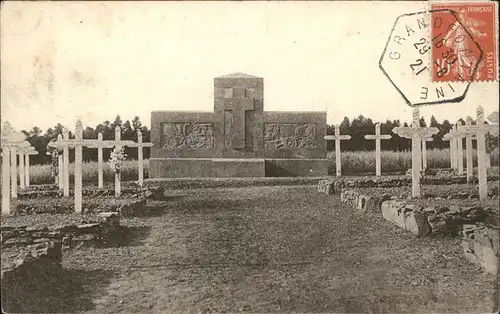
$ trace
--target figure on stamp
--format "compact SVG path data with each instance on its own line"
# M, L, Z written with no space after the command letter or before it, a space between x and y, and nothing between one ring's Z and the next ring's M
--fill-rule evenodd
M452 73L461 77L464 78L473 74L474 66L477 62L477 57L473 55L470 55L470 50L469 43L466 39L468 35L466 29L476 38L479 39L486 37L487 33L483 33L476 27L485 25L484 21L477 20L467 16L465 9L460 9L458 16L464 27L458 27L460 22L456 21L444 38L446 48L447 47L455 54L458 63L458 67L452 67ZM481 69L484 65L480 63L476 72L476 78L480 77Z

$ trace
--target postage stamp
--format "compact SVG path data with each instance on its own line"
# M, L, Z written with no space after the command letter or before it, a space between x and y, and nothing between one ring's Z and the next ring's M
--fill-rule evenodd
M432 29L439 25L444 29L448 29L451 25L465 37L471 51L471 55L475 56L471 69L472 77L477 70L479 62L482 60L483 52L480 46L459 21L453 11L448 9L440 9L436 11L430 10L400 15L394 23L391 33L384 49L379 63L380 69L403 97L408 105L413 107L437 104L459 102L464 99L468 90L471 80L464 79L460 80L432 80L432 74L437 60L433 58L431 51L442 48L440 36L431 37ZM450 66L457 62L452 52L443 51L441 55ZM440 69L436 72L437 77L447 73L448 68ZM443 24L443 20L448 20L449 24ZM441 31L441 37L446 33Z
M436 82L471 81L494 81L498 79L497 59L498 55L498 37L496 19L498 7L496 2L460 2L453 3L430 3L430 9L432 22L431 29L431 39L432 43L431 50L431 72L432 80Z

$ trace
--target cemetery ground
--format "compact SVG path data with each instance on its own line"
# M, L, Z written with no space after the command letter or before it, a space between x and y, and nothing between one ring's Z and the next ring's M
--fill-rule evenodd
M148 200L142 217L121 218L120 224L128 228L121 245L102 247L78 247L64 251L62 259L63 275L54 277L49 289L37 298L36 312L85 312L183 313L258 312L492 312L495 308L496 279L465 259L459 239L455 237L436 236L419 238L383 219L379 213L357 211L340 202L339 197L318 193L316 185L294 186L228 187L166 190L164 200ZM2 224L39 224L62 217L46 215L2 216ZM35 305L26 300L24 311L33 313ZM470 189L460 185L459 192ZM489 189L499 188L496 182ZM436 191L426 188L422 192ZM3 252L2 259L9 255Z

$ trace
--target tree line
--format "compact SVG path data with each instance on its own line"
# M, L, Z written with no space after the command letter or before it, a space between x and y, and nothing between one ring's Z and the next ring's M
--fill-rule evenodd
M137 130L141 130L143 137L143 142L150 142L150 130L142 124L139 117L135 116L131 121L127 120L124 122L118 114L112 123L108 120L99 124L94 128L88 126L83 128L83 139L97 139L100 132L103 134L103 140L115 140L115 126L121 126L121 139L137 141ZM63 133L64 126L59 123L43 132L40 128L35 126L30 130L23 130L27 137L27 141L37 150L39 154L30 156L30 163L37 164L45 164L51 162L52 157L48 151L47 146L50 141L57 139L58 135ZM92 148L82 147L83 161L97 161L98 155L97 149ZM138 149L134 148L125 147L125 152L128 159L137 159ZM108 160L110 156L112 149L103 149L103 159ZM150 148L144 148L144 158L150 158ZM70 160L74 160L74 150L69 149ZM74 134L70 131L69 138L74 139Z
M124 122L118 114L113 121L104 121L93 128L89 126L85 127L83 133L84 139L97 139L99 131L103 134L103 140L113 140L115 136L115 127L120 126L122 130L121 136L122 140L137 140L137 130L141 130L144 142L150 142L151 131L141 123L139 116L135 116L131 121L127 120ZM364 135L375 134L375 123L369 118L360 115L352 120L345 116L339 127L341 135L350 135L352 139L341 142L342 151L371 151L375 149L375 140L365 140ZM29 130L23 130L27 137L27 141L40 153L30 157L30 162L34 164L45 164L51 162L51 156L47 152L47 144L51 141L56 139L58 135L62 133L64 126L59 123L44 132L36 126ZM399 126L408 127L408 123L397 120L380 122L381 134L389 134L393 137L389 140L381 140L381 150L400 151L411 149L411 141L392 133L392 129ZM440 123L432 116L428 125L424 118L420 118L420 126L424 127L429 126L438 128L439 133L433 136L433 141L427 143L427 148L431 149L436 148L441 149L449 147L449 142L442 141L442 137L452 129L453 125L447 119ZM83 147L83 161L97 161L97 149ZM498 137L487 135L487 147L488 153L498 146ZM138 149L125 147L125 151L128 159L137 159ZM103 160L108 160L112 149L103 149ZM334 141L327 141L327 150L334 150L335 146ZM334 134L334 125L327 125L327 134ZM144 148L144 158L150 158L150 148ZM70 150L70 160L74 160L74 150ZM70 131L70 139L75 137ZM460 118L461 122L465 124L464 120Z
M375 150L375 141L365 139L363 135L375 134L375 123L369 118L360 115L351 121L349 118L345 117L339 126L341 135L350 135L352 139L342 141L341 146L342 151L370 151ZM392 129L396 127L408 127L409 123L398 120L380 122L380 130L381 134L388 134L393 137L388 140L381 140L381 150L398 151L411 150L411 140L403 138L392 132ZM421 127L435 127L440 131L433 137L433 141L427 142L425 146L429 149L440 149L449 148L449 142L443 140L443 136L453 128L453 124L446 119L440 124L433 115L428 123L422 116L419 122ZM489 134L486 137L486 144L488 153L498 146L498 138ZM327 135L334 135L334 125L327 125ZM327 141L327 150L334 150L335 146L335 141ZM461 118L458 121L465 125L465 120ZM473 141L473 147L476 148L476 141ZM471 124L475 124L474 120Z

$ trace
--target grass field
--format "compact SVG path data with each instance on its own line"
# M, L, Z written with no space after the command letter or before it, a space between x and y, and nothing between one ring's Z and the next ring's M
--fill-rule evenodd
M342 152L342 174L362 174L373 173L375 170L375 152L361 151L363 152ZM409 151L398 152L388 151L382 151L382 173L388 173L403 172L411 167L411 155ZM435 149L427 151L428 168L449 168L449 150L443 150ZM31 167L31 184L37 184L52 183L51 170L50 165L35 165ZM122 180L127 181L134 181L138 179L138 162L133 160L124 162L122 176ZM97 182L97 162L83 163L83 181L86 183ZM113 182L114 178L114 174L107 163L104 166L104 181ZM330 175L335 173L335 152L328 152L328 159L330 159L329 171ZM491 153L491 166L499 166L498 149ZM148 179L149 164L149 160L145 160L145 172L144 177ZM70 180L73 180L74 167L70 164ZM477 165L476 151L473 151L474 167ZM465 153L464 155L464 166L465 164Z
M342 174L358 174L371 173L375 171L375 151L360 151L356 152L342 152ZM382 173L391 173L405 171L411 168L411 151L405 151L400 152L390 151L383 151L381 159ZM427 152L427 168L450 168L450 157L448 149L429 149ZM491 166L499 166L499 152L496 148L490 155L491 162ZM335 152L330 151L327 155L331 162L329 166L329 173L335 173ZM473 149L473 166L477 168L477 152ZM466 163L465 150L464 152L464 168Z

